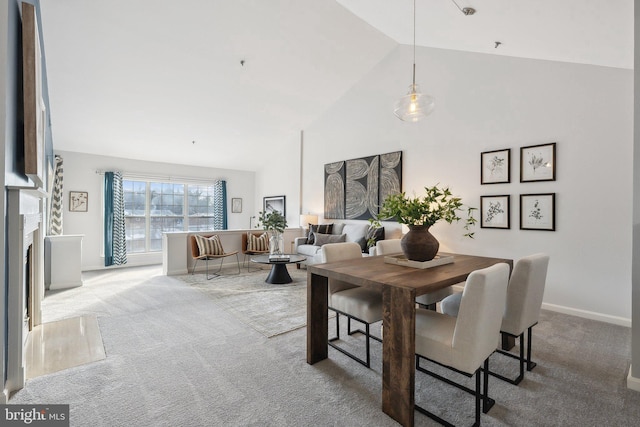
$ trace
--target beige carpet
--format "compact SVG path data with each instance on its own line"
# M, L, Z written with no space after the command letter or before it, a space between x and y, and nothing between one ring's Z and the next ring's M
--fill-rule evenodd
M205 274L175 276L188 285L201 291L218 305L244 323L267 337L272 337L306 326L306 269L297 270L294 265L287 267L293 280L291 284L275 285L264 282L270 270L266 269L250 273L243 269L240 275L235 268L224 268L221 276L210 280L206 280Z
M313 365L306 364L306 331L302 328L270 339L246 326L207 297L206 293L162 273L161 265L108 270L83 273L84 286L48 293L42 304L46 322L88 314L97 316L107 356L104 360L30 379L25 388L11 396L9 404L70 404L71 427L212 427L290 427L311 426L396 427L400 425L381 411L382 371L382 345L372 342L370 370L330 348L328 359ZM631 329L543 310L539 324L533 330L533 358L539 365L527 374L519 387L491 378L490 393L497 403L481 420L484 427L636 427L640 418L640 393L626 389L631 343ZM415 381L417 403L441 414L456 425L472 425L473 397L421 373ZM512 360L497 354L491 357L491 368L510 375L516 367ZM358 334L348 337L344 332L345 346L353 342L353 350L364 351L363 337ZM415 427L436 427L440 425L419 413L415 413ZM473 380L447 372L450 377L473 385ZM329 334L335 333L335 322L329 322ZM346 322L341 322L342 331L346 331Z

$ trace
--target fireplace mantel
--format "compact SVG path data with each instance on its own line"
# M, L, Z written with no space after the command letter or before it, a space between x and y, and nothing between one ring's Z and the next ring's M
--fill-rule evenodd
M24 348L30 330L41 323L41 302L44 296L44 237L43 216L46 193L40 189L17 187L8 187L7 212L8 287L7 316L8 341L7 352L7 377L3 394L8 398L9 394L24 387L25 381Z

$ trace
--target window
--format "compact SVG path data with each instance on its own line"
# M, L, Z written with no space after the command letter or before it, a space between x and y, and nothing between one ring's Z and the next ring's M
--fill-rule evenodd
M123 180L123 186L125 209L125 223L126 245L127 253L133 253L146 252L146 182Z
M123 183L125 206L125 226L127 245L127 253L134 253L157 252L162 250L162 236L163 232L182 231L199 231L215 229L214 219L216 210L215 201L215 184L185 184L130 180L125 179Z
M149 237L150 251L162 251L162 233L173 231L184 231L184 184L160 183L149 183L150 193L150 218Z
M214 186L196 185L188 185L188 204L189 210L188 215L189 231L199 231L215 229L214 218Z

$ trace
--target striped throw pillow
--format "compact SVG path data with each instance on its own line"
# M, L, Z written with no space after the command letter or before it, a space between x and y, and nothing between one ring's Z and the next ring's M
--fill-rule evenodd
M249 232L247 242L247 251L269 251L269 237L267 233L263 233L260 237L250 233Z
M208 238L201 236L197 235L195 236L199 251L200 256L209 255L223 255L224 251L218 235L214 235Z

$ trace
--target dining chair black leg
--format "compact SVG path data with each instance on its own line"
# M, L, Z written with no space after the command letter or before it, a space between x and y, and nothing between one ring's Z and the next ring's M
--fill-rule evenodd
M527 337L527 371L531 371L537 365L536 363L531 361L532 338L532 337L532 326L528 328Z
M369 368L370 366L370 326L367 322L367 324L365 324L366 338L366 367Z
M496 352L517 360L519 364L519 375L514 379L508 378L495 372L489 372L489 374L495 377L511 384L517 385L521 382L524 377L525 357L525 349L524 332L515 338L518 338L520 347L519 356L509 352L502 350L496 350Z
M481 375L481 371L479 368L475 373L476 378L475 403L475 421L474 426L480 426L480 419L481 415L480 411L481 401L481 380L480 382ZM485 377L485 397L486 395L486 386L487 382ZM486 360L485 363L486 365Z
M488 357L483 364L484 368L479 368L475 373L471 375L439 363L432 360L432 362L438 365L443 366L453 371L468 377L476 376L475 381L476 381L475 388L469 388L444 376L440 375L421 366L420 365L420 359L430 360L416 354L415 361L415 366L416 370L424 373L443 382L466 392L474 396L475 404L475 422L472 427L480 426L480 411L486 413L495 405L495 400L488 396ZM445 426L454 427L454 425L433 413L420 406L416 402L413 409L426 415L432 419ZM481 383L481 375L483 376L485 385L483 390Z
M514 384L519 384L522 380L524 376L525 356L525 348L524 350L525 345L524 334L521 334L519 338L520 342L520 349L519 372L519 376L514 380Z
M489 358L487 358L484 363L484 367L482 370L484 387L483 392L483 413L487 413L491 409L495 403L495 400L489 398L488 393L489 369ZM480 374L480 370L476 374L479 378Z

